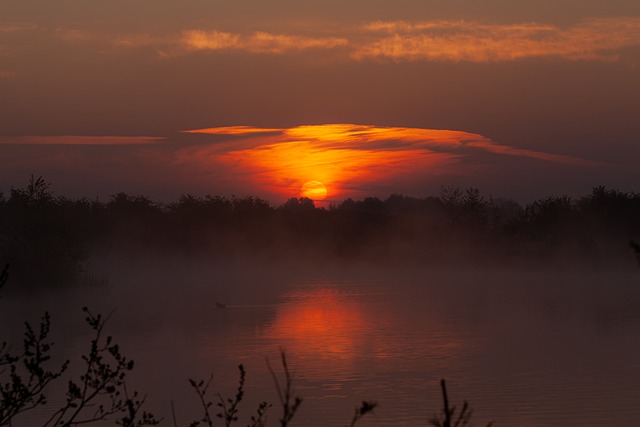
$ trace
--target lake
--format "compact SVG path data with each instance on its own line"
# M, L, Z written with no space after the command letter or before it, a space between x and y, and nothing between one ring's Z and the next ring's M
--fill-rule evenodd
M149 262L143 266L126 265L113 274L105 285L19 295L10 293L1 300L3 337L19 341L22 320L36 320L44 309L51 311L56 355L72 359L72 366L79 366L79 354L87 350L90 337L80 307L87 305L95 312L107 314L114 310L107 327L126 355L136 360L128 385L147 394L146 408L165 420L161 425L173 425L171 404L180 426L200 418L198 400L186 379L206 379L213 375L209 396L216 405L218 392L225 397L235 396L240 362L246 367L245 399L240 405L239 425L245 426L262 400L271 402L268 425L276 426L281 413L266 358L282 380L280 352L284 350L293 378L294 394L304 398L291 426L347 426L361 400L376 401L380 405L357 426L425 426L441 409L440 379L446 379L451 403L458 406L466 399L474 410L471 424L534 427L559 426L640 426L640 270L535 269L473 269L465 270L334 268L318 265L311 269L237 265L209 266ZM30 426L46 408L14 424ZM65 383L50 390L53 402L63 396Z

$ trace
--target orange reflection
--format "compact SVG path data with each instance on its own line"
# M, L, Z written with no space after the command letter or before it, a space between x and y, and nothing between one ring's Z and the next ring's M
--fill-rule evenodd
M318 357L329 357L333 359L353 359L362 355L360 349L367 340L370 323L362 307L357 302L344 297L337 290L330 288L318 288L305 293L289 303L280 306L275 321L265 331L266 336L279 342L286 343L287 348L300 355L314 355Z
M355 366L366 360L377 363L398 363L406 368L415 363L419 365L430 359L450 360L460 354L464 344L451 329L447 322L428 304L416 307L410 302L396 307L368 299L367 290L352 292L345 288L329 285L314 287L300 287L286 296L286 302L278 305L275 319L258 332L260 336L285 349L298 359L306 361L305 376L324 378L328 369L336 378L362 368Z

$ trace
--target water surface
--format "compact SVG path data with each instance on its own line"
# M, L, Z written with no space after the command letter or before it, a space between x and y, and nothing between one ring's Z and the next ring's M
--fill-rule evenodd
M186 380L213 377L211 396L234 396L238 378L237 364L243 363L247 370L246 398L241 405L239 425L245 425L261 400L272 401L269 425L277 425L280 411L266 359L280 375L280 351L284 351L294 376L294 392L305 399L292 425L307 426L347 425L356 406L363 400L378 401L379 407L358 425L365 426L422 426L441 409L439 380L445 377L453 404L468 400L473 408L476 426L491 421L503 426L636 426L640 421L640 285L638 272L509 270L503 271L342 271L289 274L278 269L253 271L206 269L193 276L178 273L163 275L144 270L112 278L107 286L78 288L27 295L11 295L3 300L3 332L15 340L20 329L18 319L35 319L44 308L52 311L56 351L79 365L78 355L88 347L89 331L82 323L81 305L106 314L116 308L109 322L109 332L122 344L123 352L137 361L129 383L147 394L148 409L165 418L164 425L171 425L171 402L181 426L199 418L197 399ZM51 393L59 397L65 390L57 389ZM225 308L216 308L216 302L225 303Z

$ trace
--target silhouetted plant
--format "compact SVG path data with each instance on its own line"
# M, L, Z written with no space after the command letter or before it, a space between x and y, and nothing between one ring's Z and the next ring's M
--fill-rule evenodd
M9 273L8 274L9 267L9 263L8 265L7 263L0 274L0 290L2 290L2 289L7 282L8 281ZM1 295L0 297L1 299Z
M255 416L251 416L251 423L246 426L248 427L264 427L266 424L266 414L268 410L272 405L264 401L260 403Z
M355 408L354 415L349 426L354 427L357 422L358 421L367 414L372 412L378 405L377 402L369 401L363 401L360 406Z
M77 382L72 380L68 382L65 404L50 417L44 426L73 426L111 419L115 416L116 424L128 427L159 424L153 414L140 410L146 397L139 397L137 392L129 395L125 381L126 374L134 368L134 362L128 359L121 353L118 345L114 344L111 336L103 337L105 325L109 318L92 314L87 307L82 307L86 315L85 320L94 332L94 336L90 343L90 349L88 354L81 356L86 368Z
M466 401L463 402L463 405L457 417L455 417L456 407L454 406L450 407L447 393L445 380L441 379L441 386L443 398L443 410L441 416L435 416L430 420L430 424L435 427L462 427L467 426L470 421L473 412ZM490 427L494 424L490 422L486 427Z
M50 330L50 316L46 312L42 319L37 333L29 323L25 323L25 332L22 351L18 354L12 354L8 352L9 344L3 341L0 346L0 425L11 425L12 421L16 416L46 403L46 398L43 392L47 385L62 374L68 366L68 361L64 362L61 367L52 371L47 368L47 363L50 359L50 351L53 344L47 340ZM8 265L6 265L0 275L0 289L5 285L8 279ZM4 378L5 372L8 378Z
M633 250L634 251L639 264L640 264L640 244L639 244L633 240L630 240L630 245Z
M20 414L45 404L47 400L43 392L50 382L60 377L67 368L70 361L65 361L58 369L50 370L46 366L50 358L50 351L53 344L47 340L50 330L50 316L46 312L41 321L38 333L27 321L25 325L26 330L24 336L22 353L15 355L5 352L9 346L4 341L0 347L0 375L7 373L8 377L0 382L0 425L11 425L14 418Z
M281 350L281 363L283 368L285 379L283 389L278 378L270 363L268 358L266 358L267 367L273 379L276 390L283 410L283 414L280 423L281 427L286 427L292 419L302 403L302 399L298 396L292 397L292 388L293 380L288 366L285 352Z
M273 380L283 412L280 422L281 427L287 426L293 419L302 401L299 396L293 397L293 379L288 364L285 352L281 350L281 362L284 374L284 383L283 385L266 357L266 363ZM238 420L238 406L244 396L244 388L246 372L242 364L238 366L240 373L240 379L236 394L233 398L224 399L222 395L218 394L219 401L217 405L221 411L216 417L223 419L227 427ZM206 396L214 376L210 376L207 381L203 380L197 381L189 378L189 383L196 393L203 411L203 415L201 419L192 422L188 427L196 427L202 424L210 427L214 424L210 409L213 404ZM272 405L264 400L259 404L256 415L251 416L250 421L247 427L264 427L267 423L266 415L268 410ZM367 414L372 412L378 404L372 401L363 401L360 406L356 408L349 426L354 427L357 422ZM174 427L178 426L173 409L174 415Z
M201 419L192 422L189 426L191 427L195 427L203 423L209 427L213 426L213 420L209 411L209 409L213 404L212 402L206 399L206 395L212 380L213 380L213 375L210 375L209 379L205 382L204 380L196 381L192 379L188 379L191 386L195 391L199 399L203 411L203 415Z
M246 373L244 366L241 363L238 367L240 372L240 376L238 388L236 394L233 398L224 399L222 395L218 394L219 401L217 404L221 411L215 415L224 420L226 427L229 427L233 422L238 420L238 406L244 396L244 385ZM213 403L205 397L213 378L212 374L207 381L201 380L196 382L195 380L189 378L189 383L196 393L199 399L203 412L202 419L191 422L190 427L195 427L203 423L211 427L214 423L209 409ZM259 409L258 419L262 417Z
M240 374L240 378L238 388L235 397L224 399L221 394L218 394L219 400L218 406L223 411L216 415L225 421L225 426L229 427L233 421L237 421L238 406L244 395L244 384L246 372L243 365L241 363L238 367Z

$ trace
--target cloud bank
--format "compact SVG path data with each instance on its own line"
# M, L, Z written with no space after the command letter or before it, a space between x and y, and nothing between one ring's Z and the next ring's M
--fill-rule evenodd
M185 31L170 43L168 37L156 38L156 47L172 54L200 51L241 51L254 54L291 54L310 50L329 51L339 48L352 60L430 61L465 62L479 63L512 61L529 58L560 58L566 60L612 61L618 58L622 50L640 47L640 17L617 18L584 20L570 27L562 27L540 23L500 24L484 24L476 22L443 20L414 22L398 21L376 21L357 26L340 28L331 36L257 31L247 34L219 31L215 29L191 29ZM150 46L154 37L147 35L138 35L125 38L118 38L116 42L119 46Z

